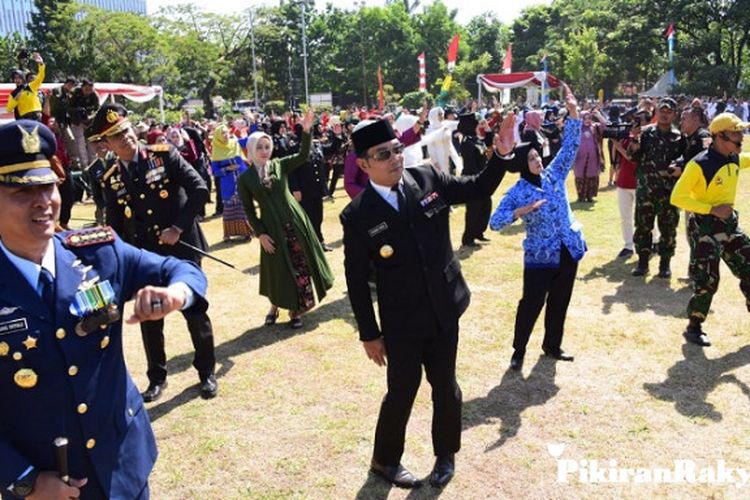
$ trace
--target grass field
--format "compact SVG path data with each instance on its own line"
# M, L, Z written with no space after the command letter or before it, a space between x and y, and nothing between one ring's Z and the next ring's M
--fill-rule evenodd
M470 308L462 319L457 372L464 396L463 447L457 458L457 477L441 492L426 486L414 492L394 489L368 474L374 428L385 385L385 372L364 357L345 290L339 213L348 201L342 188L325 208L324 235L336 251L327 254L338 281L319 307L307 316L302 331L293 331L284 322L272 328L261 326L269 304L258 293L259 242L221 244L221 219L214 218L202 224L215 255L236 264L241 273L204 260L209 282L210 313L215 327L220 397L207 402L198 397L191 342L180 315L167 320L169 386L161 401L148 406L161 454L150 480L153 499L324 498L540 498L749 498L750 485L709 484L705 481L643 484L633 481L590 483L577 472L563 475L567 482L558 481L558 467L592 470L592 460L601 468L675 468L674 460L692 460L698 468L713 467L722 459L728 468L750 468L750 451L745 442L750 431L750 321L737 281L722 263L722 281L705 328L715 346L704 349L685 344L681 336L689 290L687 279L687 246L681 221L672 280L653 278L656 262L646 280L629 276L636 258L623 262L615 258L622 246L615 189L604 188L594 206L572 206L582 224L590 250L581 263L568 316L563 347L577 356L574 363L555 363L541 356L542 320L536 324L522 373L508 372L515 308L522 289L522 227L517 224L502 233L488 233L493 241L474 253L457 252L473 294ZM429 387L424 380L411 417L403 463L419 476L426 478L433 464L430 434L431 410ZM125 329L127 362L140 388L147 386L144 355L137 326ZM741 180L736 204L742 219L750 216L750 177ZM457 246L463 226L463 206L451 215L453 242ZM517 178L508 174L495 195L494 205ZM74 217L89 217L91 204L75 208Z

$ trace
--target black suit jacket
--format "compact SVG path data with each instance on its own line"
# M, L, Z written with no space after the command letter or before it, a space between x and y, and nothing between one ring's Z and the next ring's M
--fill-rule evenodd
M436 322L455 332L458 320L469 304L470 293L461 272L459 261L454 255L449 232L449 206L491 196L509 167L515 170L520 159L504 160L494 155L480 175L457 177L444 174L429 166L412 167L403 171L406 214L394 210L370 185L349 203L340 216L344 231L345 271L349 296L362 341L372 340L384 335L421 335L426 321ZM380 326L376 322L368 281L371 263L375 266ZM388 257L389 246L393 253Z
M103 176L102 185L105 192L107 221L128 243L164 255L169 255L199 263L202 256L181 245L159 245L159 235L161 231L173 225L183 230L180 240L206 251L208 246L197 219L200 208L205 204L208 196L207 186L196 170L171 145L156 145L145 147L140 144L136 158L127 169L119 161Z

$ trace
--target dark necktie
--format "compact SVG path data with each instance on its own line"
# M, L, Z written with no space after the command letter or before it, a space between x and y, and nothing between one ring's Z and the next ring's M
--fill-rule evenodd
M42 268L39 277L39 290L43 301L47 306L50 312L54 314L55 308L55 294L54 279L51 273L46 268Z
M406 216L406 204L404 196L398 184L395 185L390 189L395 192L397 197L398 212L403 216Z

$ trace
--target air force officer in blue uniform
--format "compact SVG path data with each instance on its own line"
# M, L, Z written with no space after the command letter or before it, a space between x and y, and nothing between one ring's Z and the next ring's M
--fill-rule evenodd
M120 241L109 227L54 234L55 223L59 213L54 135L41 123L20 120L0 127L0 334L0 498L148 499L148 477L157 456L155 440L141 397L126 368L123 356L121 311L129 323L159 319L173 311L183 309L205 310L206 278L195 264L139 250ZM67 438L68 483L60 479L61 460L57 457L53 444L57 437ZM123 312L125 301L135 298L134 311Z

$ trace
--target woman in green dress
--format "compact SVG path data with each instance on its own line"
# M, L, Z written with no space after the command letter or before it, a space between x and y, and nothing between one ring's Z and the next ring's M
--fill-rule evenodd
M313 227L302 207L293 197L288 187L288 174L306 162L310 151L311 137L310 132L315 116L310 108L302 121L303 133L299 154L271 160L273 145L270 135L260 132L251 134L247 142L247 150L253 166L239 177L239 194L249 221L261 245L260 270L260 294L269 298L272 306L265 320L266 325L275 324L279 308L289 309L292 329L302 327L301 316L315 305L315 291L320 301L333 283L333 277Z

